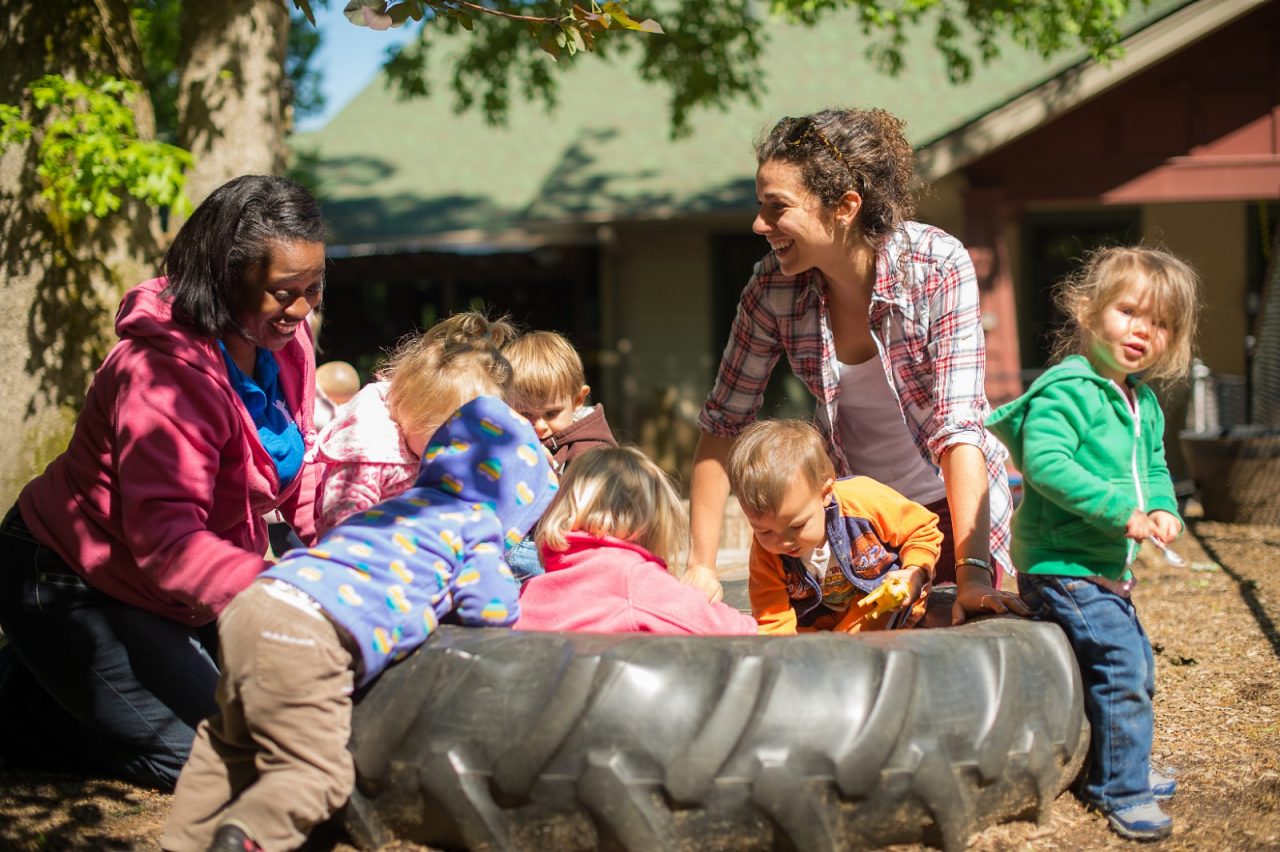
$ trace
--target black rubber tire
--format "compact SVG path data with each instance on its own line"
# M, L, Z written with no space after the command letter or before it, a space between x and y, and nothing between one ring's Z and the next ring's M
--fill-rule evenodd
M437 847L485 850L843 850L922 840L949 849L962 849L975 828L1014 818L1046 819L1051 802L1077 774L1089 744L1079 673L1066 639L1055 625L1005 617L955 628L864 635L726 638L526 633L445 627L409 659L387 671L355 707L352 746L360 779L343 821L354 842L369 849L400 839Z

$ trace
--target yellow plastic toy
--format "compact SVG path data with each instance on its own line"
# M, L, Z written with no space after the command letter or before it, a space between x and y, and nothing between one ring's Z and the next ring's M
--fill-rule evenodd
M898 577L891 577L861 600L860 607L873 606L872 612L868 613L867 618L872 619L878 618L881 614L895 610L902 606L908 599L910 595L910 583Z

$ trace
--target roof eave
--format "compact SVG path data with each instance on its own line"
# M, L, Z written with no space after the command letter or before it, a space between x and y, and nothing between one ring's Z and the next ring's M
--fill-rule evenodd
M917 151L918 177L925 182L935 181L968 165L1133 77L1272 0L1201 0L1170 14L1121 42L1124 52L1120 59L1108 64L1087 60L975 120L922 147Z

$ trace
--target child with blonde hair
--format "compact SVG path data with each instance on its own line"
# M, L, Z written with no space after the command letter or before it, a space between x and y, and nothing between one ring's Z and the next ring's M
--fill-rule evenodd
M1038 616L1061 625L1074 649L1086 687L1086 711L1092 725L1091 760L1081 793L1086 802L1106 815L1114 831L1129 839L1152 840L1169 835L1173 823L1155 801L1173 796L1175 781L1151 770L1154 680L1153 654L1130 594L1135 581L1130 567L1144 539L1168 543L1183 530L1163 448L1164 419L1155 395L1140 376L1170 380L1187 374L1198 311L1198 277L1184 262L1166 252L1145 248L1110 248L1093 253L1080 273L1060 286L1057 299L1068 320L1055 351L1062 360L1039 377L1024 395L994 412L987 425L1008 447L1023 476L1024 497L1014 514L1012 553L1022 597Z
M600 404L589 406L585 403L591 389L586 383L582 360L570 342L560 334L548 331L533 331L520 336L504 345L502 351L512 367L512 377L506 388L506 400L530 421L543 444L552 455L557 471L562 473L573 459L590 449L617 446ZM511 550L508 556L513 571L522 582L543 572L536 545L531 536Z
M464 403L480 395L501 395L512 372L499 348L514 336L514 329L505 319L491 320L482 313L471 311L451 316L420 335L403 340L378 375L378 379L358 391L338 417L322 430L309 458L323 465L317 508L317 527L321 534L349 516L406 490L416 478L424 445L447 417Z
M688 515L667 476L639 450L628 447L596 448L579 456L560 482L560 490L538 526L537 540L546 573L529 579L521 592L518 630L601 632L646 632L670 634L755 634L755 620L723 603L709 603L703 594L677 579L688 541Z
M942 541L936 514L868 476L852 476L837 480L822 437L811 423L797 420L770 420L755 422L740 434L728 458L728 480L753 531L748 583L752 609L763 633L784 635L811 631L856 632L914 625L922 619ZM878 602L883 586L894 580L908 591L893 613L882 613Z

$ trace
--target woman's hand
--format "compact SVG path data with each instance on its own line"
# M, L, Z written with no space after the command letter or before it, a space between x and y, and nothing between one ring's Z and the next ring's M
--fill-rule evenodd
M977 615L987 613L1004 614L1011 613L1022 616L1029 616L1031 611L1016 593L995 589L991 583L991 576L986 570L976 566L962 565L957 569L957 593L952 612L952 625L962 625L969 615Z
M715 567L726 502L729 497L729 483L727 471L727 459L734 440L702 432L696 449L690 493L690 522L691 544L687 567L681 580L703 592L712 604L723 599L723 591Z
M723 600L723 588L714 568L690 563L681 578L683 582L694 587L705 595L712 604Z

